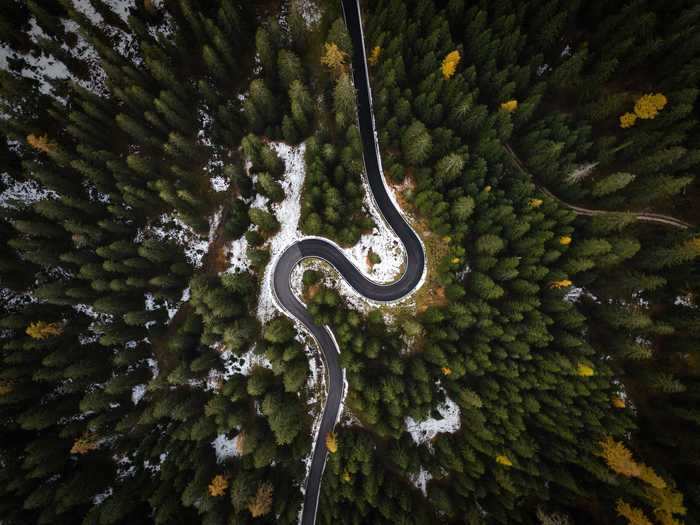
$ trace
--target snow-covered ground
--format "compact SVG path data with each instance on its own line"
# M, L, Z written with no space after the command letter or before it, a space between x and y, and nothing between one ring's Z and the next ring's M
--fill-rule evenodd
M459 406L452 400L447 396L445 402L436 408L442 417L441 419L429 418L421 422L417 422L409 417L405 417L405 423L407 430L411 435L415 443L420 444L426 443L430 441L439 433L452 433L458 430L461 425L460 414L461 414Z
M303 143L296 147L291 147L283 143L271 143L270 145L285 163L285 174L280 182L285 192L285 198L282 202L271 205L272 212L280 223L280 231L268 240L268 244L270 251L271 259L265 270L262 282L257 310L257 316L263 323L278 315L278 312L272 291L272 274L276 261L284 250L302 237L299 227L301 208L300 200L305 174L304 154L307 146ZM252 207L265 207L266 201L256 199Z
M157 224L149 226L143 231L138 232L136 238L136 242L140 242L143 238L147 237L146 232L158 239L167 239L173 241L184 249L187 260L197 268L201 266L203 257L207 252L209 245L213 241L215 233L221 219L222 213L222 209L218 209L209 220L209 236L205 238L196 233L190 226L186 224L175 214L162 214Z
M135 385L132 389L132 401L134 405L138 405L138 404L145 394L146 390L146 384Z
M57 194L51 190L43 189L36 180L19 181L15 180L8 173L2 173L0 176L1 183L6 186L5 190L0 193L0 207L15 208L18 206L27 206L39 201L51 198L57 197Z
M309 27L313 26L319 22L321 18L321 12L318 6L315 1L311 0L298 0L297 5L302 16Z
M234 438L229 438L224 434L219 434L211 443L215 451L217 462L221 463L232 457L240 455L238 449L238 443L239 437L238 433Z
M247 271L250 266L250 262L247 256L248 243L246 238L243 236L230 243L228 251L229 265L229 272L242 271Z
M384 283L393 281L400 276L401 268L405 260L405 252L399 238L387 224L370 196L370 189L363 175L364 199L364 208L371 215L376 227L369 233L363 235L355 246L343 250L346 256L354 262L359 269L373 280ZM370 250L379 257L380 261L372 266L368 259ZM393 192L389 188L390 196Z
M690 308L695 308L699 307L693 302L694 300L692 293L684 296L677 296L674 300L674 305L678 306L682 306Z
M432 475L428 471L421 467L420 471L416 474L410 474L409 479L413 485L417 487L423 494L423 495L427 497L427 483L432 479Z
M28 292L23 293L17 292L8 288L0 287L0 300L5 307L9 310L11 310L15 307L20 307L32 303L36 303L37 299L32 294Z
M225 369L222 377L224 381L228 379L234 374L249 375L252 369L256 367L260 367L272 369L270 361L263 355L255 353L255 344L249 350L240 356L235 356L230 350L225 350L219 354Z

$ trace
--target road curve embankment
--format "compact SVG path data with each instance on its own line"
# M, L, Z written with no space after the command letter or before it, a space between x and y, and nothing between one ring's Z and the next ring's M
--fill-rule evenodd
M342 0L343 13L353 45L352 72L357 98L358 122L362 141L364 164L372 199L388 224L403 243L406 259L402 276L392 283L381 284L368 279L340 250L334 243L320 238L307 238L290 245L277 260L273 272L272 287L277 303L286 314L302 323L317 342L325 363L327 382L327 397L313 446L310 469L307 475L301 521L303 525L315 524L322 478L327 456L324 437L332 431L337 421L343 396L344 380L339 360L339 350L329 327L316 324L305 306L294 294L291 287L291 275L296 265L306 258L320 258L331 264L358 293L370 300L385 302L398 300L415 290L422 278L425 268L425 252L420 239L393 203L384 180L376 137L360 7L358 0Z

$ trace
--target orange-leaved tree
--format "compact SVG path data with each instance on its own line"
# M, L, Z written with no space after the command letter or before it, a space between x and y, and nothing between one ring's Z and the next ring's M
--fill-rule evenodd
M222 474L217 474L212 480L208 487L208 491L211 496L216 497L223 496L226 492L229 485L228 479Z
M40 136L31 134L26 138L29 145L36 149L45 153L49 153L55 151L56 147L56 144L50 141L48 135L46 134Z
M272 506L273 486L269 483L264 483L259 485L257 490L255 496L250 499L248 503L248 509L253 517L254 518L266 515L270 512Z
M50 337L61 335L63 333L63 329L59 323L49 323L42 321L38 321L30 324L26 329L26 334L35 339L46 339Z

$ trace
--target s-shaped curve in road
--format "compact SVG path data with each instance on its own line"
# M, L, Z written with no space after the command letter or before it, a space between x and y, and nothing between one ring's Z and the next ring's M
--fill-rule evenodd
M343 373L339 363L339 350L329 328L315 323L307 309L292 292L290 280L293 269L302 259L314 257L329 262L357 292L369 299L382 302L398 300L413 291L422 279L425 267L425 251L419 238L392 202L383 178L373 116L359 0L341 0L346 24L353 44L352 71L356 91L359 126L362 140L364 163L373 200L387 222L403 243L406 255L405 270L402 276L392 284L380 284L372 281L362 274L331 241L319 238L305 238L289 246L278 259L273 271L272 287L275 298L285 313L301 322L315 339L324 357L327 376L327 397L313 449L311 464L306 483L301 521L302 525L315 525L322 476L327 456L325 436L332 431L337 421L344 388Z

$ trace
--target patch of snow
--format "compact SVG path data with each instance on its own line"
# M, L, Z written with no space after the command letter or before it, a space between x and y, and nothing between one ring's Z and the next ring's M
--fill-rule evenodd
M135 386L134 386L132 390L132 394L131 398L134 405L138 405L138 404L145 394L146 390L146 384L140 384Z
M107 74L101 66L101 60L98 53L92 45L85 40L79 29L79 25L73 20L64 20L63 24L66 31L74 34L77 38L77 44L71 48L64 42L61 46L63 50L68 52L76 59L88 65L90 78L87 80L78 80L78 84L82 87L90 91L104 96L108 95L108 90L106 84Z
M417 474L410 474L409 479L413 485L417 487L423 494L423 495L427 497L427 484L432 478L432 474L426 470L422 466L420 470Z
M112 314L96 312L91 305L81 304L76 304L72 306L74 310L102 323L111 322L113 318Z
M211 443L215 451L217 463L221 463L225 461L229 458L239 456L238 445L239 436L238 434L232 439L227 438L225 434L221 433Z
M221 208L209 219L209 237L205 239L194 231L190 226L186 224L175 214L162 214L159 219L157 224L146 228L146 232L158 239L164 239L171 240L183 248L187 260L197 268L201 267L203 258L207 251L210 243L211 243L222 216L222 210ZM138 241L146 236L144 231L137 232L136 240Z
M296 5L307 26L312 27L320 21L321 17L321 11L317 4L312 0L298 0Z
M3 287L0 290L0 300L6 309L10 309L23 306L27 304L36 303L37 299L29 292L19 292Z
M79 343L82 345L87 345L96 343L100 339L101 335L92 331L86 334L81 332L78 336Z
M168 454L167 452L160 454L159 458L158 463L152 463L148 460L144 460L143 465L144 469L152 473L159 472L162 464L167 458Z
M228 190L230 185L230 182L222 176L217 176L211 177L210 182L213 190L217 192L224 192Z
M162 38L169 41L175 32L175 25L174 20L170 12L166 11L163 18L163 22L157 26L150 26L148 29L150 35L155 39ZM152 0L155 10L162 10L163 4L162 0Z
M97 494L93 497L93 505L100 505L102 502L113 494L113 489L112 487L108 487L104 492Z
M635 301L637 305L647 308L650 304L650 301L644 298L641 291L636 292L632 293L632 297Z
M112 456L113 461L117 464L117 479L122 480L126 478L133 477L136 471L135 467L132 463L131 458L126 454L121 456L115 455Z
M109 195L99 192L95 186L86 179L84 179L82 185L87 190L89 199L94 202L97 202L105 204L108 204L112 201Z
M238 271L245 272L249 270L250 266L250 261L247 255L248 243L246 238L243 236L231 242L228 249L229 265L228 272L234 272Z
M155 310L158 308L155 301L155 298L152 293L148 292L146 292L144 301L146 310L151 311Z
M697 308L697 305L693 303L693 298L691 293L686 295L681 295L677 296L674 300L674 305L678 306L682 306L690 308Z
M43 189L38 182L34 180L20 181L15 180L8 173L2 173L0 176L1 183L6 186L5 190L0 193L0 207L10 208L15 209L20 206L27 206L39 201L51 198L57 198L58 194L51 190Z
M463 268L456 272L456 279L460 281L464 279L468 273L469 274L471 272L471 268L467 262L464 267L465 268Z
M219 391L223 383L224 377L224 373L216 369L211 369L208 371L207 378L205 384L205 391Z
M134 0L105 0L112 10L126 23L130 15L130 11L134 6Z
M302 332L298 330L298 332L294 339L304 344L304 352L308 359L310 373L306 385L307 389L311 392L314 392L318 386L322 387L325 391L325 375L322 368L318 366L319 364L320 356L315 348L315 343L308 344ZM313 394L307 401L307 405L315 404L318 401Z
M401 268L405 259L405 251L399 238L388 225L374 203L369 201L371 193L365 177L363 177L364 195L364 207L369 213L374 221L375 227L371 233L364 234L354 247L341 249L345 255L366 275L379 282L391 282L400 276ZM371 266L368 260L370 250L380 258L380 262Z
M6 44L3 43L0 47L0 68L9 72L9 58L24 60L25 64L21 71L18 72L20 76L33 79L39 82L39 89L44 94L49 94L53 91L50 81L60 79L64 80L72 77L65 64L55 58L51 55L46 55L42 50L38 53L35 51L24 54L19 53ZM31 18L28 34L36 44L37 38L46 38L46 36L36 22L35 18Z
M583 288L572 286L569 290L564 297L564 300L571 302L577 302L583 293L584 292Z
M410 417L405 417L405 424L415 443L422 444L431 441L438 433L452 433L459 429L461 425L460 412L459 406L447 396L445 402L436 408L442 417L439 419L429 418L421 422L417 422Z
M272 365L266 356L255 353L255 344L246 352L239 356L234 355L229 349L219 353L225 369L222 378L226 380L236 373L246 376L250 375L253 368L260 367L272 369Z
M78 24L71 20L61 20L65 30L77 36L77 44L69 48L65 42L61 44L62 49L78 60L88 65L90 78L86 80L75 78L64 63L43 51L34 51L27 54L20 54L5 45L0 46L0 69L8 69L8 56L24 59L26 66L19 72L20 76L36 80L40 83L39 88L42 93L47 94L52 92L51 80L61 80L70 79L87 89L96 93L106 94L105 79L106 75L100 64L99 56L94 48L83 38L78 29ZM33 17L30 21L30 28L27 34L34 44L40 45L41 40L48 37L39 26ZM87 18L102 20L90 7L94 16Z
M256 194L256 195L250 204L250 207L253 208L266 209L269 199L261 194ZM254 176L252 179L255 184L257 181L257 176ZM282 182L282 186L284 187L284 183Z
M151 370L152 375L152 379L156 379L158 377L159 373L159 367L157 361L153 358L149 358L146 360L148 365Z
M278 258L291 244L300 239L299 222L301 211L300 197L305 175L305 166L304 157L306 145L303 143L296 147L291 147L283 143L271 143L270 145L282 159L285 164L285 174L280 182L285 192L285 199L281 202L272 205L272 212L280 223L280 230L268 241L271 259L265 270L262 281L257 310L257 316L260 321L265 322L276 316L278 312L272 290L272 272ZM258 201L262 196L258 194L251 207L260 207ZM266 203L267 199L263 197Z
M167 310L169 319L172 320L177 313L181 304L190 300L190 288L188 287L184 289L180 300L171 304L168 300L164 301L166 310Z
M98 25L102 24L103 22L102 16L96 11L89 0L72 0L73 5L76 10L80 12L88 18L93 24Z

